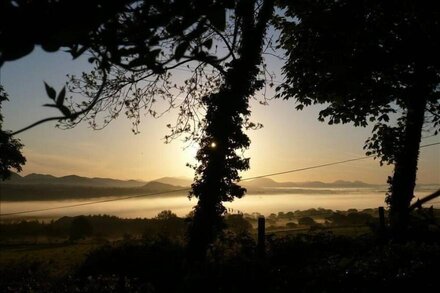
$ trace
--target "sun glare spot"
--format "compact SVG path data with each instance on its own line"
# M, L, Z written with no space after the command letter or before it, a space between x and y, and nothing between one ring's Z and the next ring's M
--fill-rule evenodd
M210 144L211 148L216 148L216 146L217 146L215 142L213 142Z

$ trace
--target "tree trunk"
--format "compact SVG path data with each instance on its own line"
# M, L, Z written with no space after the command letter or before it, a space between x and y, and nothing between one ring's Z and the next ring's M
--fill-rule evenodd
M241 149L246 149L250 143L249 139L243 131L245 119L250 114L249 105L249 98L261 87L257 81L259 70L258 66L262 63L261 53L266 29L273 10L273 0L265 0L257 15L255 15L255 2L251 0L243 0L238 2L241 21L241 43L238 50L238 58L231 62L225 74L223 84L218 92L204 98L207 107L206 122L200 142L201 147L196 157L200 164L196 169L196 179L192 186L191 194L199 199L198 203L194 210L194 215L188 230L188 251L190 260L199 261L204 259L207 251L223 227L222 216L225 212L224 201L231 201L236 197L242 197L246 190L235 183L239 178L239 172L249 168L249 160L241 157L235 152Z
M414 190L416 183L417 168L422 129L424 122L424 115L427 102L425 92L422 87L416 86L410 91L411 97L408 98L407 106L406 121L402 147L396 154L394 174L391 180L390 196L389 200L390 208L390 223L393 236L398 239L403 239L406 234L409 222L409 209L410 203L414 195Z

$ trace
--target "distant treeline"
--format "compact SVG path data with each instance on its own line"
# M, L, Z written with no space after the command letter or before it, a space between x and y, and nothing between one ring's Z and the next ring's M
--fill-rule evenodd
M91 228L87 228L88 231L84 231L84 236L96 238L107 238L141 236L145 237L163 235L163 236L182 237L185 230L186 223L184 218L178 218L174 213L163 211L157 217L150 219L142 218L130 219L124 219L113 216L105 215L96 215L72 217L63 217L57 220L53 220L48 223L36 220L4 223L0 225L2 232L0 236L0 240L5 240L26 237L40 237L69 238L75 229L74 224L76 219L81 219L87 223Z
M95 215L72 217L65 217L47 222L35 220L14 220L4 221L0 225L0 240L5 241L22 238L33 237L76 239L87 237L98 239L133 238L153 238L162 237L184 239L187 226L191 219L191 215L184 217L179 217L170 211L163 211L153 218L147 218L125 219L107 215ZM266 219L268 230L286 229L310 227L329 227L351 225L364 225L377 222L378 209L367 209L360 211L353 209L345 211L335 211L320 208L300 211L284 212L269 215ZM228 229L236 233L248 232L256 228L257 220L261 215L257 213L251 214L227 214L224 219ZM440 210L435 211L439 214Z
M36 220L6 221L0 224L0 241L5 241L22 238L44 237L51 238L62 238L75 240L88 237L98 239L133 238L156 238L161 237L179 239L183 239L185 235L190 218L179 217L170 211L162 211L155 217L150 219L146 218L126 219L119 218L115 216L103 215L95 215L71 217L63 217L57 220L46 222ZM242 215L229 215L224 219L230 229L236 232L242 232L252 230L252 225L244 219Z

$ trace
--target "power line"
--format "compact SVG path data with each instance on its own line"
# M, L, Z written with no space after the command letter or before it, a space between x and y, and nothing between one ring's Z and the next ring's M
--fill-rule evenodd
M308 170L313 169L330 166L355 161L362 160L372 157L370 156L365 156L363 157L362 157L351 159L340 161L334 162L318 165L307 167L278 172L274 173L257 176L242 179L239 181L245 181L262 178L274 176L291 173Z
M318 165L307 167L278 172L270 174L268 174L241 179L240 181L245 181L262 178L280 175L296 172L325 167L350 162L362 160L373 157L375 155L370 155L366 156L350 159L334 162ZM431 147L429 146L439 145L440 143L440 142L436 142L438 143L433 143L420 146L420 148Z
M189 188L183 188L181 189L144 194L140 194L129 196L103 200L94 201L82 203L61 206L48 208L29 210L10 213L4 214L0 214L0 217L39 212L53 210L68 208L90 205L103 203L123 200L141 197L166 194L187 191L192 190ZM324 164L301 168L278 172L257 176L252 177L248 177L240 180L241 181L248 181L250 180L268 177L280 175L297 172L331 166L345 163L350 162L362 160L372 157L373 155L361 157L351 159L338 161ZM419 146L422 148L429 147L431 146L440 145L440 142Z

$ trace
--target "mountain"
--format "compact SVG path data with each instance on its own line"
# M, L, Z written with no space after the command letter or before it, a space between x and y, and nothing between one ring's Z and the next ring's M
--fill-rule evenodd
M113 197L137 195L152 195L159 194L164 197L168 191L174 191L169 195L186 194L187 191L182 190L182 186L176 186L159 182L146 182L131 180L127 181L104 178L90 178L72 175L61 177L57 177L49 175L32 174L22 177L14 174L12 180L0 184L1 200L6 201L63 200L86 199L104 197Z
M370 184L360 181L347 181L339 180L329 183L319 181L297 182L278 182L268 178L260 178L250 181L244 181L240 184L248 188L289 188L293 187L310 188L362 188L375 187L378 185Z
M194 181L190 179L185 177L163 177L152 181L176 186L189 187L192 183Z
M132 180L121 180L106 178L91 178L72 175L60 177L44 174L30 174L26 176L21 176L17 174L12 174L11 179L0 183L0 193L2 201L17 201L77 199L87 199L101 197L112 197L138 195L158 195L162 196L173 195L187 195L189 185L193 182L186 178L163 177L147 183L142 181ZM240 184L247 188L249 194L271 193L320 194L324 193L329 194L340 192L331 188L373 188L379 187L383 189L383 186L370 184L359 181L348 181L338 180L331 183L327 183L318 181L302 182L280 182L267 178L258 178L253 180L240 182ZM425 190L432 190L433 186L420 184L416 188L428 188ZM350 189L346 189L346 192L350 192ZM438 184L435 184L436 188L438 188Z
M170 185L172 184L167 184L155 181L151 181L144 185L142 188L143 189L149 190L151 192L162 192L178 190L182 189L184 188L177 188L181 186Z
M87 187L122 187L126 188L147 186L146 182L137 180L122 180L107 178L102 178L96 177L92 178L73 175L58 177L51 175L34 173L24 176L13 173L10 180L5 181L1 184L26 184L37 185L41 184L48 185L89 186ZM241 185L250 189L271 188L288 188L292 187L313 188L360 188L375 187L376 185L365 183L361 181L350 181L338 180L331 183L327 183L319 181L297 182L278 182L269 178L258 178L253 180L240 182ZM167 186L180 187L190 187L193 181L191 179L183 177L163 177L149 182L161 183L163 188Z
M73 175L64 176L60 177L56 177L51 175L41 174L37 174L33 173L22 177L14 172L9 180L2 182L2 184L19 184L42 185L40 184L49 185L59 185L78 186L101 187L123 187L127 188L134 187L140 187L146 184L142 181L132 180L122 180L107 178L97 178L99 177L92 178Z
M246 181L240 182L240 185L242 185L245 187L249 188L253 187L257 188L268 187L278 187L280 183L268 178L258 178L250 181Z

